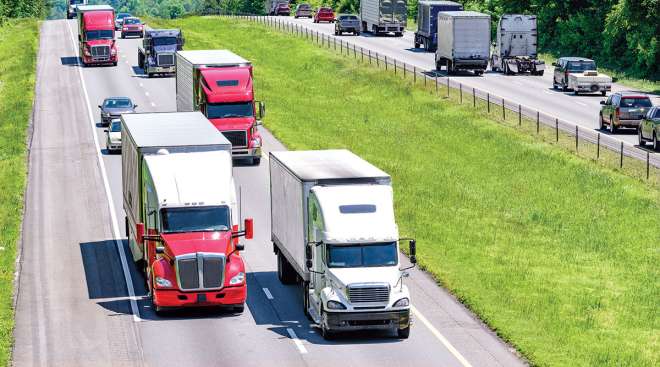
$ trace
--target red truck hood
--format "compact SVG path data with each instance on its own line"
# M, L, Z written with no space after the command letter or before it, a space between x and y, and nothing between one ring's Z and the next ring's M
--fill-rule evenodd
M224 118L212 119L210 120L213 124L219 131L236 130L248 130L252 127L255 122L254 117L244 117L242 118Z
M116 41L109 39L103 39L99 40L91 40L85 41L86 44L91 47L92 46L98 46L105 45L112 46L112 44Z
M195 232L183 233L161 234L169 254L176 257L180 255L199 252L204 252L226 254L229 248L231 241L231 231L224 231L222 232Z
M206 69L202 69L201 72L203 79L202 87L209 103L219 103L246 102L254 100L252 81L252 70L251 66L245 66L241 67L213 68Z

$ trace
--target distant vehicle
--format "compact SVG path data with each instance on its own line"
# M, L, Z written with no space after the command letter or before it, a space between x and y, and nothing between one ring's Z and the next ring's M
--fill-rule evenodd
M417 22L418 28L417 32L415 32L414 43L415 48L419 48L421 44L426 51L435 51L437 47L437 18L438 12L445 11L462 11L463 7L461 4L450 1L419 1L418 6Z
M564 91L573 90L576 95L581 92L592 93L600 92L605 97L606 92L611 90L612 78L604 74L599 73L595 62L590 59L578 57L562 57L553 63L554 68L553 83L553 88Z
M121 151L121 121L119 118L111 119L108 129L103 130L106 134L106 150L110 153L114 152Z
M133 17L127 17L122 20L121 34L121 38L125 38L129 36L136 36L140 38L144 37L144 26L139 18Z
M408 243L411 263L416 264L416 240L400 238L395 220L391 176L347 150L321 150L317 151L279 151L270 153L271 238L277 259L278 278L284 284L299 283L302 289L303 309L306 315L318 325L324 338L331 339L336 332L366 330L395 330L399 338L408 339L410 332L411 296L404 281L408 274L399 260L399 245L404 241Z
M639 144L641 146L645 146L647 141L651 141L652 143L653 150L660 151L660 106L655 106L650 108L641 122L638 130Z
M101 121L102 125L107 126L109 125L112 119L120 118L121 114L134 113L138 105L134 104L129 97L109 97L104 100L102 104L98 106L100 110Z
M76 18L78 9L77 10L78 5L86 5L88 4L88 0L68 0L67 15L67 19L71 19Z
M313 10L310 4L304 3L302 3L297 5L295 10L294 17L295 18L302 18L300 17L309 18L313 18Z
M116 66L118 61L118 54L115 39L115 31L112 22L115 17L114 9L110 6L106 5L77 5L78 26L79 53L83 66L109 64Z
M359 18L355 15L341 14L337 16L335 24L335 35L340 35L346 32L354 33L352 34L356 35L360 35L360 22Z
M281 16L279 15L289 16L291 12L290 6L288 1L284 0L266 0L265 5L267 13L272 16Z
M393 33L397 37L402 37L406 27L407 21L407 4L406 0L360 0L359 16L361 21L362 32L370 32L377 36L382 34Z
M334 22L335 20L335 15L333 10L329 7L322 7L318 9L318 10L315 14L313 20L314 23L327 22Z
M147 113L122 116L122 177L123 207L126 214L126 229L131 257L146 279L147 290L155 312L159 314L171 308L196 307L215 307L228 309L235 313L243 313L247 292L246 269L240 254L245 245L239 242L239 237L252 238L254 222L249 218L244 220L244 230L239 230L240 212L232 170L231 145L209 122L201 113L175 113Z
M172 74L176 72L176 52L182 50L185 42L181 31L177 29L153 29L145 31L142 47L138 47L138 66L143 69L143 73L149 78L156 74Z
M133 16L129 13L118 13L114 21L115 26L115 30L117 31L121 30L122 23L123 19L128 17L132 17Z
M498 23L495 47L490 62L492 71L500 71L507 75L515 74L525 72L529 72L533 75L543 76L546 62L537 59L537 17L534 15L510 14L502 15Z
M438 12L438 25L437 34L438 46L435 54L436 70L440 70L444 65L448 75L464 70L471 70L477 75L482 75L488 66L490 51L490 15L469 11Z
M635 92L615 92L605 101L601 101L601 110L599 115L600 119L600 128L604 130L607 125L611 133L615 133L617 129L621 127L634 128L638 128L647 111L653 106L649 97Z

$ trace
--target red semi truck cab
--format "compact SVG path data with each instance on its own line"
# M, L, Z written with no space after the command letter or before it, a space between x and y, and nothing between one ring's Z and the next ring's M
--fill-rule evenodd
M122 170L123 204L126 215L126 229L133 259L144 272L154 308L157 313L170 308L193 307L221 307L239 313L243 311L247 294L246 269L240 253L244 248L238 237L252 238L253 228L252 219L245 219L241 231L237 197L232 172L231 144L200 112L177 113L122 114Z
M261 123L259 119L265 114L264 103L255 101L253 83L253 68L250 62L229 51L223 50L178 51L176 75L177 111L201 111L212 123L232 144L232 154L234 158L242 158L251 160L252 164L258 165L260 161L262 140L257 127Z
M83 65L106 64L110 64L117 65L118 57L118 53L116 45L114 24L115 14L114 10L111 6L105 5L85 5L77 7L79 40L79 52Z

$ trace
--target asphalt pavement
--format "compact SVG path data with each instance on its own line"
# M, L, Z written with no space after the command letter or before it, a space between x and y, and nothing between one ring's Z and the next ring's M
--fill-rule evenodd
M414 308L411 337L404 341L389 333L363 333L343 335L332 341L324 341L315 325L310 324L302 312L301 291L297 286L283 286L276 277L276 261L270 240L268 160L256 167L236 163L234 174L241 193L242 214L255 219L255 239L246 242L244 257L248 271L248 297L245 312L239 315L208 310L187 310L162 317L156 316L146 295L144 280L132 263L125 239L121 189L121 155L106 153L104 128L98 125L100 118L97 106L107 96L129 96L138 106L138 112L175 111L174 78L147 78L137 66L138 39L117 39L120 59L117 67L82 67L78 64L75 21L55 20L42 22L34 117L34 138L31 148L15 333L14 364L18 366L205 366L225 365L258 366L516 366L526 365L512 350L424 272L414 269L407 280ZM261 128L265 152L286 149L265 128Z

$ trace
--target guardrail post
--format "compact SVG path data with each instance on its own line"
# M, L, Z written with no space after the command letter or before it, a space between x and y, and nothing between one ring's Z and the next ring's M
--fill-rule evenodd
M519 126L521 126L522 122L521 106L521 105L520 103L518 107L519 119Z
M343 53L343 43L340 39L340 53L344 54Z
M647 150L646 165L646 177L647 181L649 179L650 171L650 154Z
M448 77L447 80L447 98L451 97L450 96L450 89L449 91L450 85L450 81Z
M502 100L502 110L503 120L506 120L505 105L505 101L503 97Z
M601 134L599 133L597 133L597 154L596 158L597 160L599 159L600 147L600 142Z
M376 51L375 60L376 58L377 68L379 68L379 56L377 52Z
M435 87L436 95L440 94L439 93L438 82L438 77L436 72L435 77Z
M621 141L620 148L620 168L622 168L623 164L623 151L624 145L623 141Z
M385 54L384 58L384 62L386 72L388 69L387 57ZM396 73L396 62L395 64L395 75Z
M490 113L490 95L491 94L487 93L487 113Z
M459 83L459 103L462 104L463 102L462 84L463 83Z
M575 128L575 145L576 153L578 150L578 136L579 132L578 129L578 125L576 125Z
M536 128L537 135L539 133L540 125L540 113L541 112L537 111Z
M356 49L356 45L354 43L353 48L354 58L357 59Z
M475 89L473 86L472 90L473 94L473 108L476 108L476 96Z
M555 119L556 136L556 142L560 141L559 140L558 123L558 118Z

